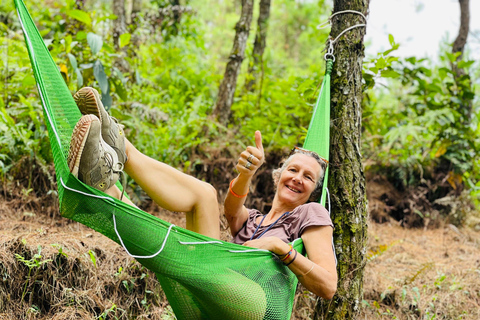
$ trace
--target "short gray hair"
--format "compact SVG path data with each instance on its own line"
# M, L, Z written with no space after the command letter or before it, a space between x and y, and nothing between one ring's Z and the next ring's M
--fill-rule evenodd
M324 159L323 159L315 152L299 148L294 148L288 157L279 168L273 170L272 175L274 182L275 188L275 192L280 177L283 172L287 167L291 161L293 157L297 154L303 154L311 157L315 159L320 166L320 171L318 180L315 187L310 196L309 201L318 201L322 193L323 181L324 176L327 164Z

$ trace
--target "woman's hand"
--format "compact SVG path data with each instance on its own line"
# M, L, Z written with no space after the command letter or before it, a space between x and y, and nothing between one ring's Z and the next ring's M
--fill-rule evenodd
M245 151L242 152L238 160L236 167L237 171L241 174L248 176L253 176L258 169L264 162L264 152L261 133L260 131L255 131L255 141L256 147L248 146Z
M280 256L284 255L288 253L290 249L289 245L281 240L280 238L276 237L264 237L248 241L247 241L242 245L255 248L268 250L275 254Z

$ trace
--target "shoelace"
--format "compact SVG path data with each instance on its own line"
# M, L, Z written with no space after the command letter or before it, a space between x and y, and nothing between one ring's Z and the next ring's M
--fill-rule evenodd
M105 165L108 169L105 173L105 174L109 174L110 172L114 174L116 173L123 178L122 179L122 192L120 198L121 201L125 192L126 182L126 177L123 171L124 167L124 163L118 162L114 164L114 160L112 155L110 153L106 152L104 154L104 158L106 163Z

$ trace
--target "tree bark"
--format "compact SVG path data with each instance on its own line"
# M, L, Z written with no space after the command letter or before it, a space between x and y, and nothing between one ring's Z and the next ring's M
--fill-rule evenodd
M315 319L356 319L361 306L363 290L363 277L366 260L365 254L367 243L367 221L365 177L362 166L360 150L361 125L362 113L361 103L363 95L362 90L362 67L364 55L364 43L365 27L358 27L347 32L338 40L334 47L336 60L334 64L331 79L331 123L330 146L330 172L329 187L331 198L331 216L335 226L334 233L334 243L338 261L337 270L339 278L337 292L333 299L329 301L319 300L316 307ZM330 35L334 38L344 30L353 25L366 23L359 14L341 13L332 18L332 29ZM333 13L346 10L354 10L367 15L370 0L334 0Z
M460 26L458 35L452 46L452 53L455 54L459 52L460 54L456 59L456 63L452 63L452 69L454 73L455 82L459 88L464 88L458 92L464 94L460 97L462 102L458 106L458 111L462 116L462 124L466 127L470 126L473 112L473 95L474 91L472 87L470 77L463 68L459 68L457 64L458 62L462 61L464 49L467 42L469 31L470 14L469 5L469 0L459 0L460 10ZM467 91L472 94L472 98L467 98Z
M252 56L253 60L248 69L248 76L245 88L246 91L253 91L258 80L257 78L260 70L263 70L263 56L266 45L266 41L268 25L268 21L270 16L270 12L271 0L260 0L259 9L259 16L257 22L257 29Z
M235 93L237 80L241 65L244 58L246 45L249 34L253 11L253 0L243 0L241 16L235 27L236 32L233 47L229 57L229 60L226 66L224 77L220 86L216 103L213 114L221 124L227 124L231 113L231 107Z
M125 8L125 4L124 0L113 0L113 14L117 16L117 18L113 23L113 32L114 46L117 51L120 49L119 42L119 38L122 34L126 33L126 25Z
M469 31L470 12L469 11L469 0L459 0L460 8L460 26L458 35L453 44L452 49L452 53L456 53L460 52L460 54L457 58L457 61L462 61L464 49L466 44ZM463 69L460 69L454 66L454 71L458 78L465 74Z

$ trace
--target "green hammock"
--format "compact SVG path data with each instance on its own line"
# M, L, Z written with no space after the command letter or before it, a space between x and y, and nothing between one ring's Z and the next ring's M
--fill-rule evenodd
M79 222L103 234L121 245L144 266L155 272L178 319L290 319L297 282L296 276L271 253L265 250L254 249L214 239L177 227L141 210L126 204L82 183L69 172L66 160L73 128L81 116L69 90L22 0L14 0L23 30L42 104L55 164L61 215ZM332 62L328 62L323 86L304 146L328 158L329 126L329 78ZM299 239L292 243L297 250L303 250L303 242ZM322 196L322 205L326 200Z

